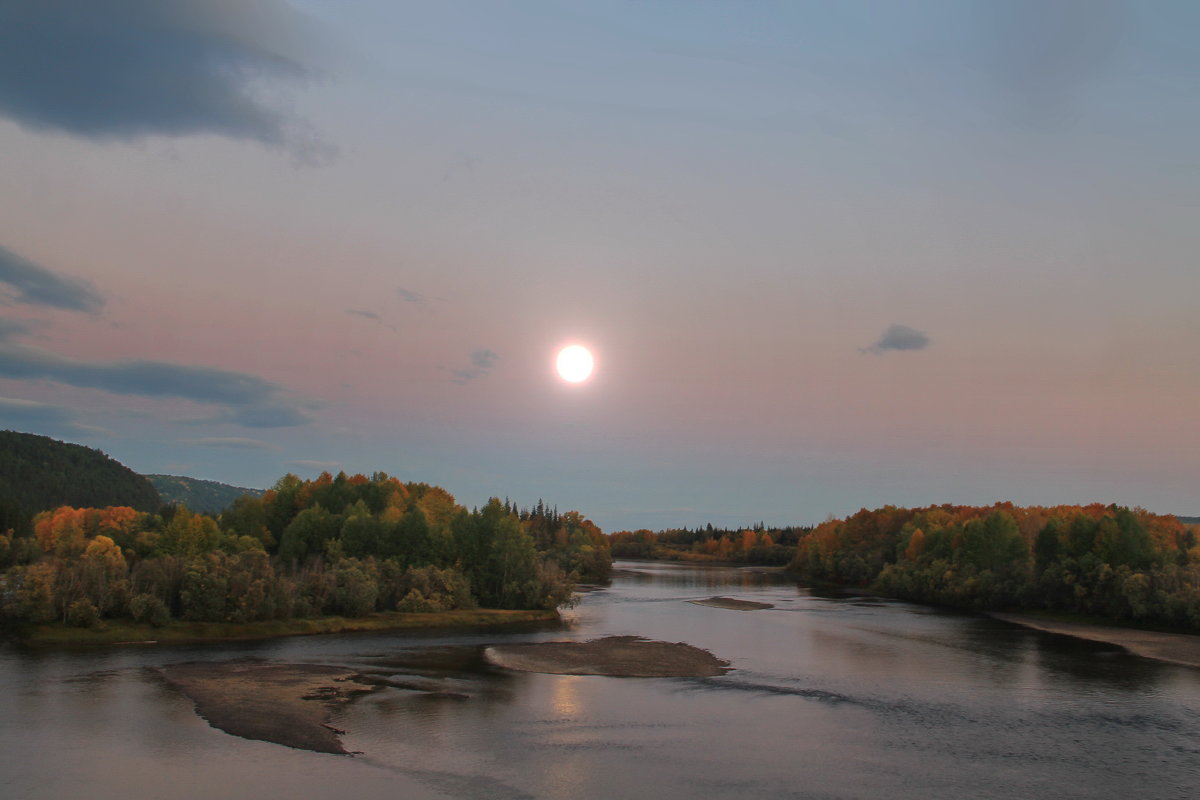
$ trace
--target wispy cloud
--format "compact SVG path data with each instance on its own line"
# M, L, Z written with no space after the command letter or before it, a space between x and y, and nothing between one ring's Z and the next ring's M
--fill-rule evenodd
M65 357L42 349L10 342L0 342L0 377L19 379L46 379L77 387L98 389L116 394L152 397L176 397L222 407L214 421L235 423L246 427L263 428L302 425L310 419L297 405L282 398L283 387L253 375L214 368L148 360L88 362Z
M282 0L258 0L252 3L217 0L67 2L61 0L0 4L0 113L30 128L56 130L79 136L103 139L131 139L149 135L180 135L210 133L286 147L302 158L316 157L325 146L288 112L265 102L258 82L263 78L296 81L311 78L312 39L306 19Z
M46 431L59 431L77 436L93 437L98 436L113 436L112 432L102 427L82 423L77 420L78 412L74 409L59 405L27 400L0 397L0 428Z
M21 337L31 332L31 326L26 322L22 320L0 318L0 342Z
M482 349L472 352L470 356L471 364L470 368L452 370L453 377L452 382L462 384L486 375L493 369L500 356L490 349Z
M216 448L262 450L274 450L279 448L271 443L256 439L243 437L203 437L199 438L178 440L180 444Z
M17 303L93 313L98 312L104 304L103 298L90 283L81 279L58 274L23 257L0 245L0 283L5 284L12 293L11 300Z
M375 322L394 331L397 330L395 326L387 322L378 314L369 310L359 309L345 309L346 313L352 315L361 317Z
M0 397L0 425L7 427L23 427L27 425L62 425L72 423L75 415L73 411L61 406L26 400Z
M889 351L902 351L921 350L928 346L931 342L930 338L924 333L908 326L899 324L892 324L883 334L880 339L868 347L862 348L862 352L881 355Z
M403 301L415 305L424 306L428 306L428 299L425 295L402 288L398 288L397 293Z

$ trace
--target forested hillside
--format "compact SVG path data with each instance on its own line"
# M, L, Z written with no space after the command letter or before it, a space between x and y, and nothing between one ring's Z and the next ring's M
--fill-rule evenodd
M1144 624L1200 630L1200 551L1195 527L1185 525L1176 517L1116 506L1015 507L1009 502L989 507L939 506L915 509L888 507L821 524L801 540L789 569L806 581L866 586L891 596L981 610L1020 608L1089 615Z
M575 580L604 580L610 568L607 540L596 526L577 512L520 511L494 498L482 509L466 510L446 490L423 483L404 483L381 472L371 476L324 473L312 482L288 474L260 497L244 495L219 516L202 515L181 507L166 507L160 516L126 507L94 508L63 507L36 515L31 536L0 535L0 619L14 625L60 621L87 627L112 617L161 625L173 620L242 622L336 615L359 617L378 611L439 611L463 608L553 609L569 601Z
M27 533L32 516L38 512L66 505L85 507L128 506L141 511L155 511L160 503L158 492L148 480L98 450L38 435L0 430L0 534L9 529Z
M205 513L218 513L230 507L236 499L244 495L258 497L264 494L263 490L234 486L215 481L161 474L148 474L144 476L149 480L158 492L163 503L174 503L183 505L194 511Z

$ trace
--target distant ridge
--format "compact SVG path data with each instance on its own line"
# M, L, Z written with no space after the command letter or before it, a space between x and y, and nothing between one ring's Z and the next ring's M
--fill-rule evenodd
M1176 515L1176 519L1178 519L1181 523L1186 524L1200 524L1200 516L1186 516Z
M264 494L263 490L235 486L213 481L181 476L158 474L149 474L145 476L154 486L165 503L181 503L194 512L209 513L217 513L226 509L241 496L248 495L258 497Z
M24 530L35 513L65 505L83 507L130 506L141 511L156 512L160 505L159 494L149 480L98 450L38 435L5 430L0 432L0 533L10 528Z

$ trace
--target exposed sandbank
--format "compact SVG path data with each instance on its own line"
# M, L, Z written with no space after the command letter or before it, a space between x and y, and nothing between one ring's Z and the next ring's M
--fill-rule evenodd
M689 600L690 603L724 609L741 611L756 610L774 608L774 604L742 600L727 597L715 596L706 599L698 600Z
M992 617L1004 621L1051 633L1059 634L1117 645L1137 655L1171 663L1200 668L1200 636L1185 634L1159 632L1053 620L1024 614L993 613Z
M486 648L484 657L492 665L514 670L554 674L597 675L628 677L705 677L721 675L729 670L729 662L719 659L710 652L682 643L671 643L647 640L636 636L615 636L584 642L550 642L510 645L498 645Z
M358 681L355 673L343 667L302 664L274 664L250 662L192 662L165 666L160 670L165 678L194 702L197 713L215 727L233 735L319 752L342 754L347 753L329 722L334 707L349 700L353 695L371 691L372 687Z

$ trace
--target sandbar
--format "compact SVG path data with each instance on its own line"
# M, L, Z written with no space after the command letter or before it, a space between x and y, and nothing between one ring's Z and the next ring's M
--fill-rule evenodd
M753 601L749 601L719 596L716 596L705 599L687 601L694 604L732 610L744 611L774 608L774 604Z
M992 613L993 618L1047 632L1117 645L1139 656L1176 664L1200 668L1200 636L1185 634L1150 631L1053 620L1024 614Z
M729 670L729 662L719 659L708 651L685 644L654 641L636 636L614 636L583 642L550 642L492 646L485 649L484 658L493 665L512 670L553 674L618 676L623 677L707 677L721 675Z
M192 662L165 666L160 670L166 680L194 702L197 713L214 727L240 737L271 742L291 747L325 753L346 754L345 750L329 722L333 709L356 694L372 691L372 687L359 681L356 673L343 667L309 664L282 664L240 661L236 662Z

